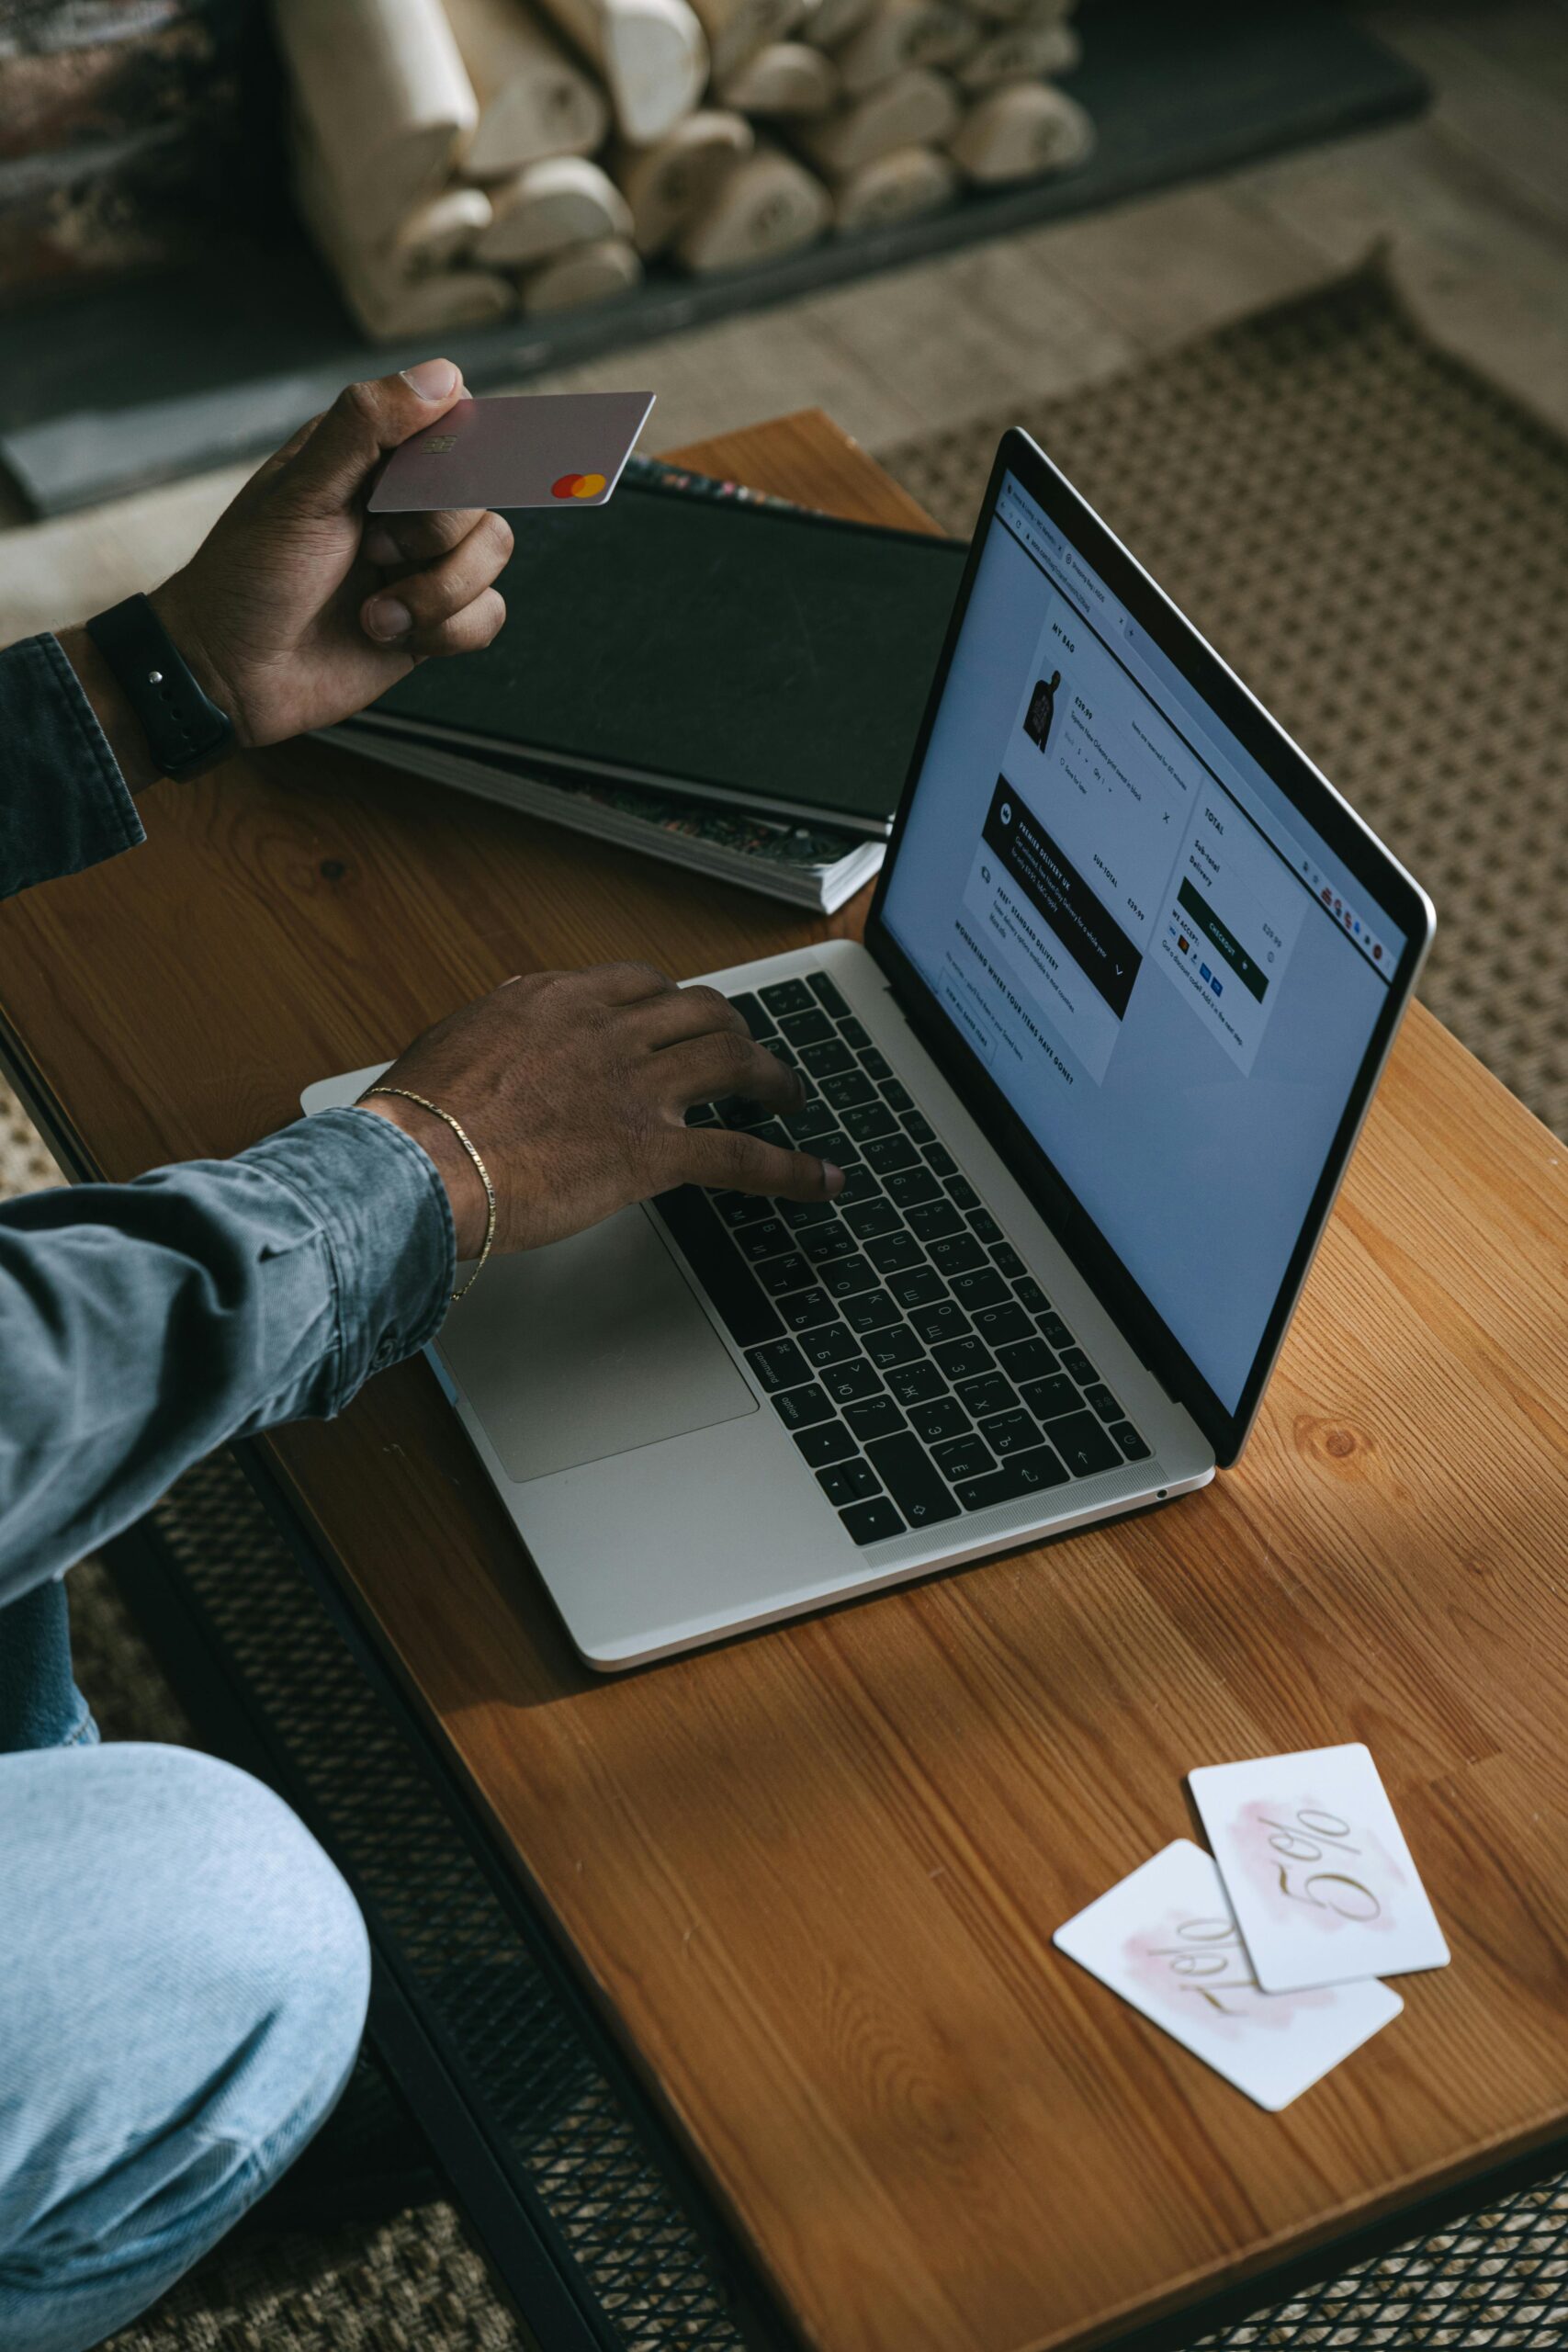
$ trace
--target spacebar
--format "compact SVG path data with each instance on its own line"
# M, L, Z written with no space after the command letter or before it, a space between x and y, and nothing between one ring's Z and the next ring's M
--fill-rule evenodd
M742 1348L779 1337L784 1329L781 1317L740 1256L702 1190L688 1185L658 1196L652 1203L698 1276L729 1333Z

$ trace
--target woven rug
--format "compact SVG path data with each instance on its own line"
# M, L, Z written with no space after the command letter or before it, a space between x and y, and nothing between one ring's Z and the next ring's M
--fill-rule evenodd
M1438 1016L1558 1134L1568 1134L1568 446L1500 391L1425 340L1377 267L1216 334L1100 386L877 452L880 459L948 529L968 536L1002 429L1021 423L1427 890L1438 907L1438 933L1420 993Z
M1548 1123L1568 1129L1568 1058L1562 1017L1568 957L1558 916L1568 880L1568 674L1560 642L1568 594L1568 449L1507 400L1425 342L1372 271L1081 393L879 454L950 529L968 529L1002 424L1024 422L1434 894L1440 933L1424 992L1436 1012ZM116 2342L121 2352L507 2352L523 2342L450 2207L439 2206L314 2243L296 2239L217 2257ZM1540 2352L1568 2338L1568 2181L1512 2196L1241 2324L1193 2340L1193 2348L1442 2346L1455 2352ZM109 1737L187 1736L178 1708L96 1563L71 1577L80 1678ZM0 1194L58 1181L58 1173L13 1100L0 1088Z

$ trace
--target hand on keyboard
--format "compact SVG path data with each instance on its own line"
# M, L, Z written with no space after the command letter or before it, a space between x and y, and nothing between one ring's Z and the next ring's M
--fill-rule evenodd
M804 1092L796 1074L750 1036L743 1017L715 989L677 987L648 965L622 963L576 972L525 975L434 1025L378 1082L423 1095L460 1122L486 1163L498 1198L495 1249L515 1250L564 1238L640 1200L687 1183L801 1203L830 1200L843 1185L840 1170L814 1154L741 1128L686 1125L687 1109L717 1098L739 1096L784 1117L800 1110ZM452 1202L461 1259L476 1255L485 1232L486 1203L478 1172L445 1124L410 1101L379 1095L364 1106L413 1134L437 1164Z

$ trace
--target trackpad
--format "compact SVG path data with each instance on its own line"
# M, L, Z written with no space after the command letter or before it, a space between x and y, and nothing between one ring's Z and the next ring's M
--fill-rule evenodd
M438 1351L481 1422L509 1476L519 1484L755 1412L756 1401L644 1211L635 1207L571 1239L490 1262L468 1299L448 1317Z

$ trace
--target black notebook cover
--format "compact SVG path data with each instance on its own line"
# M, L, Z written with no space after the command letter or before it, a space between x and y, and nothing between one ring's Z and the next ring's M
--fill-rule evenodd
M565 514L534 511L516 518L517 547L500 582L510 616L497 642L481 653L423 663L365 714L365 719L490 748L882 836L890 829L967 553L956 541L842 522L797 510L684 495L626 481L608 507Z

